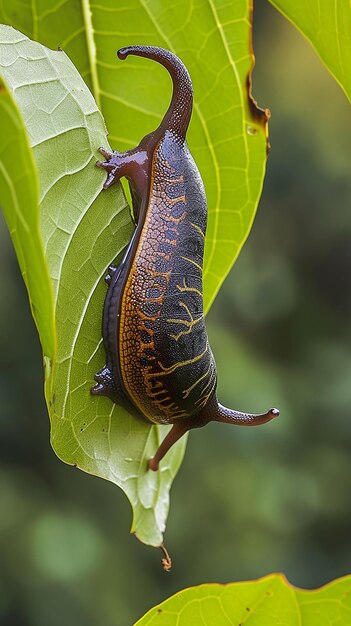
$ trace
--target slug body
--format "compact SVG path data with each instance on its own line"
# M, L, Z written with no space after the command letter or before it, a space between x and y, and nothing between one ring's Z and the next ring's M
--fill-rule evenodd
M174 424L148 466L155 471L160 461L169 448L189 429L202 426L213 420L246 425L265 423L280 413L274 408L264 414L254 415L231 410L221 406L216 397L217 376L215 363L208 341L203 310L202 273L207 214L206 196L200 175L187 146L185 138L192 111L193 93L190 77L183 63L173 54L165 49L148 46L131 46L118 51L119 59L125 59L129 54L146 57L165 65L173 80L173 96L168 110L159 127L141 140L136 148L122 153L100 150L106 160L96 164L109 172L103 188L108 188L123 176L127 177L131 191L136 228L120 266L110 266L106 279L108 286L103 315L103 338L107 359L106 366L94 377L97 383L92 389L92 394L108 396L113 402L124 405L129 411L156 424Z

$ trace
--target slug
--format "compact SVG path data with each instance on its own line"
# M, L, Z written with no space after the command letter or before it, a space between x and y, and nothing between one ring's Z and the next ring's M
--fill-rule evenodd
M98 149L105 159L95 164L108 172L103 188L107 189L123 176L127 178L131 191L135 230L120 266L110 265L106 279L108 288L103 311L103 339L107 363L95 376L96 384L92 389L92 394L108 396L113 402L123 405L130 412L155 424L173 425L149 463L150 470L157 470L161 459L175 442L190 429L201 427L213 420L237 425L260 425L279 415L279 411L273 408L263 414L244 413L224 407L218 401L216 394L217 378L215 361L208 342L203 309L202 278L204 246L207 218L207 206L203 181L186 144L186 134L192 112L193 92L190 76L180 59L168 50L150 46L130 46L118 50L117 55L122 60L131 55L145 57L161 64L168 70L173 82L173 95L168 109L158 128L143 138L136 148L122 152Z

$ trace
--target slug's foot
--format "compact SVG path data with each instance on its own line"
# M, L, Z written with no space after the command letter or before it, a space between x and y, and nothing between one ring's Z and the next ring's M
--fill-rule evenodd
M103 186L104 190L108 188L115 182L120 179L120 175L118 174L119 168L117 164L112 162L113 153L106 150L101 146L98 151L105 157L106 161L96 161L96 166L107 170L108 174L107 178Z
M112 155L112 153L102 147L100 147L99 150L99 152L103 155L107 162L108 161L111 159Z
M107 178L103 186L104 190L108 188L126 174L125 169L128 157L127 158L126 153L122 153L117 151L110 152L106 150L101 146L98 151L105 157L106 161L96 161L96 166L106 170L108 174Z
M104 189L107 189L123 177L127 177L133 184L133 188L139 198L143 198L148 193L149 175L149 159L146 147L141 144L135 148L124 152L114 151L110 152L102 147L99 148L100 153L105 157L104 161L97 160L95 165L107 171L107 178L103 186Z
M108 268L108 272L105 277L105 282L109 285L114 275L118 268L118 266L114 265L111 264Z
M96 374L94 378L97 384L91 388L91 395L103 395L108 397L115 401L116 393L116 389L111 370L106 366Z

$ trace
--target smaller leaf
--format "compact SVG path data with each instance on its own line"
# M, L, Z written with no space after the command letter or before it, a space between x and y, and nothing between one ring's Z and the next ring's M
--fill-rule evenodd
M207 584L183 590L179 592L161 604L151 609L146 615L136 622L134 626L185 626L201 624L201 626L243 626L248 622L259 626L348 626L351 622L351 576L339 579L317 590L309 591L293 587L282 575L274 574L255 581L234 583L225 585L215 584Z
M54 332L53 299L50 280L45 261L42 243L39 230L39 199L37 171L22 117L3 78L0 75L0 202L13 242L23 277L29 294L31 309L40 335L44 356L51 360L54 352Z
M349 0L318 0L318 2L308 2L304 0L270 0L271 4L277 8L282 14L294 24L311 43L326 66L345 92L351 101L351 6Z

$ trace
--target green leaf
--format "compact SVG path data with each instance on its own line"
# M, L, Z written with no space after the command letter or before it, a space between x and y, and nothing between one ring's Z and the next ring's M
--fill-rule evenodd
M271 4L277 8L282 14L290 20L311 43L326 66L345 92L351 101L351 6L349 0L319 0L315 2L304 0L270 0Z
M61 46L70 57L91 87L106 121L112 147L121 150L137 145L141 137L156 127L168 105L171 87L169 79L164 69L144 59L130 59L123 63L116 61L115 49L133 43L163 46L178 54L187 65L194 84L195 98L194 112L188 136L189 145L204 180L208 200L209 216L205 255L204 278L205 309L208 310L219 288L234 262L250 230L261 191L265 167L267 143L265 112L257 110L249 98L247 86L253 61L250 44L251 30L251 2L247 0L225 0L189 2L180 0L176 4L138 0L102 0L97 3L74 0L60 3L54 0L29 5L25 0L0 4L0 19L21 29L29 35L52 47Z
M167 428L151 426L130 416L106 398L91 397L90 392L94 375L105 363L101 335L102 308L106 289L103 279L107 267L122 251L130 239L132 228L130 214L120 187L101 193L105 175L94 165L99 145L108 146L103 119L90 92L64 52L53 52L6 26L0 26L0 71L22 115L22 121L8 92L2 87L0 94L1 110L1 177L0 198L24 275L42 343L46 368L46 397L50 415L52 444L59 458L84 470L112 481L123 489L132 503L134 517L132 530L142 541L154 545L161 544L169 503L169 488L181 461L186 441L172 449L159 473L147 472L147 459L152 456ZM38 208L38 190L36 170L23 125L27 130L39 176L40 190L40 215Z
M288 626L348 626L351 622L351 575L340 579L312 592L292 587L282 575L270 575L256 581L234 583L225 585L207 584L183 590L152 609L134 625L137 626L187 626L191 624L205 626L242 626L247 623L259 626L283 625Z
M45 261L42 243L39 230L38 185L38 176L24 124L16 105L4 81L0 75L0 137L2 138L0 146L0 199L3 211L14 245L21 270L30 298L31 309L41 340L44 355L48 359L52 359L54 352L54 324L53 301L50 279Z
M161 541L169 504L169 488L181 461L185 445L184 440L166 457L159 474L146 473L146 459L151 456L165 430L136 421L106 399L90 399L89 390L94 374L104 362L101 340L101 312L105 289L101 279L107 266L122 250L130 236L130 217L119 189L99 196L103 175L92 167L98 145L107 144L102 122L98 128L98 114L71 68L68 81L52 79L50 71L67 73L67 59L62 52L50 53L51 71L47 67L48 52L34 64L30 54L37 54L31 43L12 76L17 101L29 132L40 177L41 197L41 234L55 299L55 325L57 352L52 360L45 359L49 374L46 384L46 394L52 425L52 442L55 450L62 459L92 473L112 480L125 490L134 508L133 531L144 541L157 546ZM248 95L252 57L250 49L250 3L245 0L228 5L224 0L211 4L204 0L191 7L185 1L174 7L127 0L116 5L107 0L95 5L85 2L58 3L52 0L34 5L19 0L15 3L0 3L0 18L21 28L29 35L54 48L59 46L69 54L92 89L106 119L113 148L124 149L136 145L142 136L156 127L168 105L171 87L168 75L163 68L142 59L131 59L122 64L115 57L115 49L132 41L166 46L180 55L189 67L195 90L195 108L189 135L189 143L204 178L209 204L209 216L204 275L205 306L207 310L248 234L261 190L266 158L266 115L257 110ZM12 48L7 43L3 45L3 72L8 80L13 66L6 58ZM23 39L12 47L17 53ZM41 109L43 101L49 108L46 112Z

